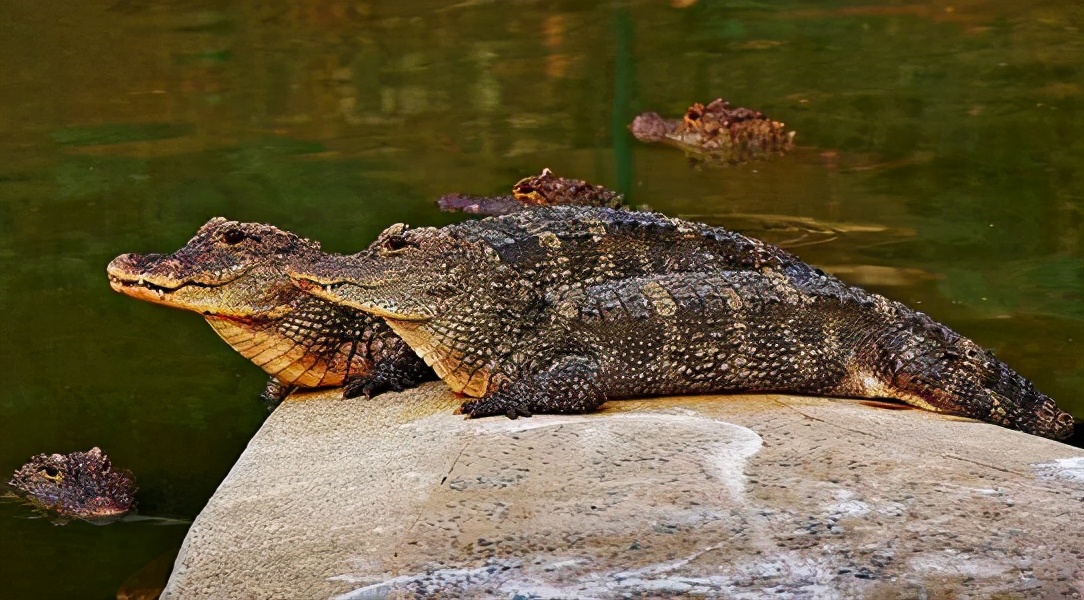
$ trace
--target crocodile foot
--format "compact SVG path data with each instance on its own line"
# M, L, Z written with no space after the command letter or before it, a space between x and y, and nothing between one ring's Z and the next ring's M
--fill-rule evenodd
M397 392L415 387L423 382L436 379L436 375L422 363L413 364L392 358L376 362L368 375L349 379L344 385L343 398L352 398L362 396L369 398L388 392Z
M265 385L264 391L260 394L259 399L269 412L273 411L290 393L297 389L297 386L285 384L272 376Z
M530 416L534 413L574 414L591 412L607 399L599 384L597 362L593 359L584 356L566 355L549 368L510 384L480 398L463 403L460 412L474 418L504 414L511 419Z

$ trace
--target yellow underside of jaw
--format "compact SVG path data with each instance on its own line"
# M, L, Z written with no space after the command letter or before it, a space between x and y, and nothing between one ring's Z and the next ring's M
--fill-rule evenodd
M255 330L233 321L219 318L207 318L208 322L220 337L243 356L258 365L267 373L285 384L316 388L342 385L348 371L357 373L362 371L361 357L355 357L354 364L346 364L350 359L349 344L345 344L330 360L316 357L305 347L284 337L265 331Z
M353 289L365 289L369 286L364 287L339 281L323 283L313 279L305 278L297 280L304 291L309 294L332 303L363 311L378 317L403 321L425 321L430 319L430 315L404 313L393 310L367 299L361 299L353 298L339 290L335 286L346 286Z
M182 287L169 290L111 280L110 285L113 290L139 300L176 309L186 310L202 314L207 310L213 309L217 315L242 318L248 314L231 314L221 303L211 304L205 291L207 288L194 288Z
M481 397L490 391L492 372L490 368L484 367L474 370L465 365L463 353L443 343L425 327L423 322L388 319L387 323L437 374L453 391L472 397Z

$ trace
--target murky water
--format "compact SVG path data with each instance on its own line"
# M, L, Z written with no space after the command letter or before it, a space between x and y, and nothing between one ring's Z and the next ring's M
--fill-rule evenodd
M4 316L0 352L0 474L9 473L34 453L100 447L138 475L144 514L192 519L266 416L256 399L265 378L195 316L126 299L109 291L103 266L119 252L174 251L211 215L269 222L322 241L329 251L358 250L390 222L448 223L431 204L443 192L497 193L542 168L622 189L633 202L675 215L693 215L781 243L826 270L921 309L989 347L1075 414L1084 418L1084 13L1074 2L892 3L889 7L852 3L755 2L449 3L122 1L61 3L0 0L0 310ZM133 573L177 549L186 527L143 522L55 527L17 505L0 505L0 589L13 598L110 598ZM776 163L694 170L679 151L640 145L623 130L634 114L647 109L677 115L690 103L720 97L764 111L797 131L798 150Z

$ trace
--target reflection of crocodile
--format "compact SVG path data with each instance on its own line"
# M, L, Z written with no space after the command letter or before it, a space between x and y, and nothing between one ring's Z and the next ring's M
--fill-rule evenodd
M135 298L202 314L215 331L236 350L272 375L262 398L273 406L294 389L346 385L345 396L372 395L387 390L400 390L435 377L413 351L380 320L360 311L334 305L298 292L284 273L284 265L293 259L318 253L319 245L272 226L214 218L202 227L186 246L171 255L120 255L109 264L108 272L112 289Z
M604 187L590 184L585 181L569 179L554 175L550 169L545 168L540 175L525 178L513 185L512 196L479 197L456 194L449 194L442 197L436 202L443 211L456 211L475 214L496 215L509 214L521 210L525 207L533 207L553 205L601 206L618 207L622 202L622 195Z
M74 518L91 521L114 520L134 510L136 488L131 473L113 468L108 457L96 447L87 452L73 452L67 455L55 454L39 454L15 472L9 484L18 494L39 509L58 514L61 518L57 523L64 523L63 518Z
M747 390L871 398L888 396L925 409L968 416L1048 437L1064 438L1072 432L1073 418L990 353L918 311L829 277L774 246L722 229L651 214L593 208L553 207L434 229L391 226L366 251L353 256L326 256L310 262L294 261L288 268L300 287L320 297L382 316L454 390L478 398L463 404L463 411L471 415L590 412L608 398Z
M682 119L665 119L653 111L636 116L628 129L641 141L667 143L714 162L729 163L738 163L782 153L790 149L795 132L786 132L783 123L772 121L759 112L743 108L731 108L728 102L718 98L707 105L696 103L689 108Z

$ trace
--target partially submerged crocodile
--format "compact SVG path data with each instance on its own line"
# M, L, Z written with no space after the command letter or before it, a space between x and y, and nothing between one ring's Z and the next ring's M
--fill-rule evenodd
M115 520L134 510L136 487L131 472L113 467L108 457L96 446L87 452L74 452L67 454L38 454L16 471L8 483L18 495L38 509L59 516L58 524L62 524L68 517L95 522Z
M224 341L272 376L262 397L270 406L278 403L294 389L345 386L344 396L373 395L389 390L401 390L436 377L416 355L381 319L358 310L336 305L299 292L290 282L283 267L291 261L319 255L319 244L269 225L231 221L219 217L209 220L184 247L172 254L123 254L112 261L107 269L112 289L131 297L201 314Z
M598 185L593 185L585 181L556 176L550 169L544 168L541 174L522 179L514 185L510 196L483 197L458 194L448 194L438 199L437 203L441 210L451 212L455 211L474 214L493 215L511 214L527 208L556 205L598 206L615 208L622 205L623 199L621 194Z
M1063 439L1072 433L1073 418L1021 376L972 341L904 305L841 282L776 247L726 230L651 214L596 208L553 207L437 228L410 229L400 223L389 228L365 251L352 256L324 255L289 264L290 274L301 288L318 297L380 316L456 391L477 398L464 403L461 410L472 417L503 414L513 417L539 412L572 413L591 411L608 399L664 394L764 391L867 398L894 398L924 409L967 416L1051 438Z
M629 126L630 132L640 141L665 143L715 162L728 163L739 163L783 153L793 148L794 131L787 132L783 123L770 120L763 113L744 108L733 108L720 98L706 104L694 103L681 119L665 119L653 111L636 116Z

